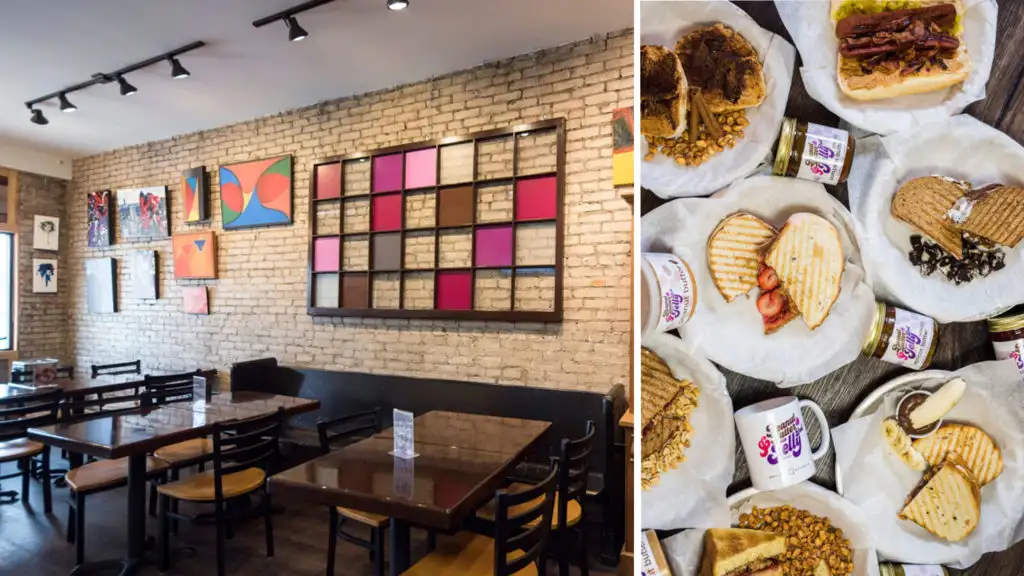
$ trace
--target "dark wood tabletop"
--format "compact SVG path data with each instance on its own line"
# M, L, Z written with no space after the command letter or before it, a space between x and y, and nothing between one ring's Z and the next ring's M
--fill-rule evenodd
M388 453L393 450L393 435L390 429L273 476L269 482L275 496L282 495L328 506L344 506L406 520L416 525L448 532L458 529L465 518L494 495L509 471L518 463L533 444L542 438L550 426L549 422L438 411L431 411L415 418L415 451L419 456L410 460L398 459Z
M781 390L770 382L738 374L722 368L735 409L766 399L789 393L821 404L833 428L846 422L859 402L877 387L909 370L877 359L861 356L854 362L812 383L789 389ZM965 112L1003 131L1019 142L1024 142L1024 30L1019 24L1024 16L1024 2L1004 2L999 3L996 53L985 99L969 106ZM937 349L931 369L953 370L982 361L995 359L985 321L942 325ZM809 96L804 88L799 71L801 63L799 53L785 115L830 126L838 126L839 118ZM1024 575L1024 542L1008 550L987 555L963 574L976 575ZM791 41L773 2L741 2L733 2L748 13L763 27ZM750 486L749 474L740 443L737 438L736 468L729 494ZM834 452L819 461L813 481L834 490ZM645 214L666 202L649 191L641 189L641 214ZM848 206L847 185L825 188ZM811 426L811 444L816 446L821 432Z

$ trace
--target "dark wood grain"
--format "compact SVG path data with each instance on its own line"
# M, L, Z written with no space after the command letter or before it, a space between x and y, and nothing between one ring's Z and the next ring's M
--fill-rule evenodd
M830 426L835 427L847 421L855 408L873 389L910 370L876 359L861 356L854 362L812 383L788 389L780 389L770 382L738 374L722 368L735 410L762 400L789 394L816 401L826 413ZM966 112L1008 133L1018 141L1024 141L1024 90L1021 86L1024 75L1024 61L1021 48L1024 44L1024 29L1018 25L1024 17L1024 2L1001 2L1000 7L996 55L986 99L967 108ZM941 325L938 349L931 368L951 370L995 358L984 321ZM799 73L800 59L798 52L796 70L785 115L833 126L838 125L839 119L806 93ZM1024 542L1008 550L984 556L976 565L961 573L973 576L1024 576ZM790 40L773 2L734 2L767 29ZM835 488L834 451L818 462L813 482L831 489ZM749 471L737 438L736 468L729 494L750 486ZM641 214L645 214L666 202L645 189L641 189ZM848 203L847 186L825 187L844 204ZM816 447L821 435L816 424L809 429L812 445Z

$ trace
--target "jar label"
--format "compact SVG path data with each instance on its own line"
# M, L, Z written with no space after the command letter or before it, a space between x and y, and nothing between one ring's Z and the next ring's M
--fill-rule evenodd
M934 322L931 318L911 312L896 308L893 330L882 358L884 361L905 366L917 370L923 369L935 337L935 327Z
M843 130L808 122L804 147L797 175L798 178L834 185L838 184L845 164L848 151L848 145L849 133Z
M904 576L945 576L945 573L941 566L937 565L912 565L904 564L902 565Z
M1024 339L999 342L993 341L993 345L995 353L996 360L1014 359L1019 372L1024 376Z
M659 333L677 328L690 319L694 312L696 303L696 288L693 276L685 263L677 257L671 254L648 253L643 256L654 270L657 279L660 309L656 329Z

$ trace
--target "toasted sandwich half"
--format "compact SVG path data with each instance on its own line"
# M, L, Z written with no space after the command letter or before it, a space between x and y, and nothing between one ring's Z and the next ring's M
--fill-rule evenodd
M956 454L971 471L980 486L988 484L1001 474L1003 467L1001 452L992 438L979 428L963 424L949 423L942 426L932 435L914 440L913 447L933 466L938 465L951 453Z
M738 212L727 217L720 222L709 237L707 249L709 269L716 287L728 303L747 293L758 283L759 266L764 249L778 233L776 229L756 216L743 212Z
M950 453L943 462L929 471L908 497L904 507L898 514L898 518L915 522L929 532L938 537L951 542L959 542L972 533L976 528L980 520L980 489L970 470L956 455Z
M1015 247L1024 237L1024 188L997 185L970 192L966 197L959 199L949 213L953 227L1006 247Z
M893 198L890 211L894 217L905 222L930 238L959 260L963 258L962 235L947 219L947 213L966 192L966 188L963 184L951 179L934 176L929 176L912 179L906 182L898 189Z
M782 576L781 556L786 552L787 546L785 537L767 532L743 529L710 529L705 532L704 547L700 576Z
M790 217L769 249L765 258L765 264L774 269L782 286L810 329L814 330L823 323L839 296L841 279L845 264L845 258L839 234L835 227L822 217L809 213L797 213Z

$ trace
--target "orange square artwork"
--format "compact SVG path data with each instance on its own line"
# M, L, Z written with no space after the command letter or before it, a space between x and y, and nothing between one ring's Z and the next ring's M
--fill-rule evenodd
M209 279L216 278L216 245L214 233L210 231L175 235L172 237L174 277L178 279Z

